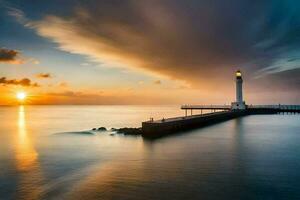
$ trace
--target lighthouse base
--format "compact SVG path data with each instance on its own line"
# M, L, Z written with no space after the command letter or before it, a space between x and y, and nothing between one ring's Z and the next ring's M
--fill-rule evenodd
M244 100L243 102L232 102L231 105L231 109L234 110L245 110L246 109L246 105Z

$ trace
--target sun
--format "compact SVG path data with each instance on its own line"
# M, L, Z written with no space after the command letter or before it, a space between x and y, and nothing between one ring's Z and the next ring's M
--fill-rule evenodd
M18 92L16 95L17 99L21 101L25 100L27 96L28 95L24 92Z

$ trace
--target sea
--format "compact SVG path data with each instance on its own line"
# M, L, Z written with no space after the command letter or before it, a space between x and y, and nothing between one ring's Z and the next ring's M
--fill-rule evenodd
M152 117L156 119L185 115L178 105L164 106L80 106L76 105L60 106L4 106L0 107L0 200L87 200L91 199L104 200L144 200L210 199L214 200L221 199L237 200L258 199L266 200L283 199L300 199L300 115L285 114L269 115L253 115L231 120L199 129L192 130L153 140L145 139L140 136L128 136L114 133L110 128L135 127L140 127L142 121L147 121ZM106 127L109 131L91 131L91 128Z

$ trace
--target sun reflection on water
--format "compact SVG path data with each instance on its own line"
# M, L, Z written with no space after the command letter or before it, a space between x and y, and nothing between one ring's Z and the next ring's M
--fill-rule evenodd
M18 128L16 142L16 168L19 172L20 177L18 187L18 196L24 199L40 199L42 189L41 187L42 175L38 159L38 154L34 148L30 136L27 131L26 122L25 111L25 107L21 104L18 111L18 122L17 126Z
M20 106L19 108L18 117L18 140L16 156L17 162L17 169L21 171L24 171L29 170L36 165L38 155L34 148L33 147L30 139L27 134L25 119L25 113L24 106Z

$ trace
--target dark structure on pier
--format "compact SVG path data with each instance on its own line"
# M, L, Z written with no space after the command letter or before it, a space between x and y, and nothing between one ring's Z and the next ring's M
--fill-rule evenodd
M236 75L236 101L231 103L231 105L183 105L181 109L185 110L185 116L165 119L155 120L151 119L150 121L142 122L142 135L145 137L155 138L185 130L202 127L213 124L228 120L239 117L256 114L267 114L290 113L300 113L300 105L247 105L243 99L243 94L242 85L243 81L241 72L237 70ZM193 115L193 110L199 110L201 114ZM202 114L206 110L210 110L210 113ZM188 114L190 110L190 116Z

